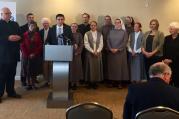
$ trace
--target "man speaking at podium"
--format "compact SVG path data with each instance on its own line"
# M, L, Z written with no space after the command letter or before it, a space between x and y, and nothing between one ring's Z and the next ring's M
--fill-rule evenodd
M57 14L56 17L56 23L58 24L54 25L53 25L52 29L49 34L49 38L48 39L47 44L54 45L71 45L71 41L73 37L72 34L70 26L69 26L64 23L65 19L64 15L62 14Z

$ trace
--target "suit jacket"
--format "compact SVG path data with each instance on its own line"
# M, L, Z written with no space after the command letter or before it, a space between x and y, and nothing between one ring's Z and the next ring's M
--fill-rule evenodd
M163 56L163 48L164 40L164 36L163 32L157 31L155 36L154 37L152 45L152 51L155 51L153 50L158 49L158 52L154 55L159 56ZM149 31L145 33L144 36L143 40L142 41L142 46L145 50L146 48L146 41L151 32L152 31Z
M91 27L90 29L90 24L84 25L86 24L80 24L78 27L79 32L81 33L84 38L85 33L89 31L90 31Z
M0 63L6 63L17 62L20 58L20 41L15 42L7 40L9 39L7 38L11 35L20 35L20 30L19 26L16 22L12 21L7 22L3 20L0 20Z
M29 27L28 29L28 23L25 24L20 27L21 31L22 35L23 34L27 31L28 31Z
M65 46L66 45L68 44L66 43L71 44L71 42L73 38L72 32L70 26L69 26L65 24L63 24L63 33L64 41L63 41ZM54 25L51 29L49 33L49 35L47 43L53 45L58 45L58 41L56 29L57 25Z
M44 29L42 29L39 31L42 42L44 45L48 43L47 42L49 37L49 34L51 29L50 27L48 32L46 41L44 43Z
M20 27L21 31L21 34L23 34L28 31L29 27L28 28L28 23L25 24ZM37 25L37 31L39 31L39 27Z
M167 84L162 80L158 78L153 78L146 82L146 83L130 85L128 89L128 93L124 107L123 118L126 119L135 119L135 116L138 112L151 107L158 106L165 106L179 111L179 89L171 86Z

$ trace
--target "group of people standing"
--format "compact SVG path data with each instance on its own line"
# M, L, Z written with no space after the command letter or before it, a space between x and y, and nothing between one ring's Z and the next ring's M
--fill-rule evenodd
M37 77L42 71L48 84L49 80L49 70L51 66L50 62L43 61L43 51L44 45L73 45L73 60L70 64L70 84L73 89L76 89L79 81L87 83L87 87L97 89L97 83L104 80L108 84L114 87L122 88L121 83L123 80L135 82L140 82L141 79L149 79L148 71L150 66L155 62L162 61L171 66L173 73L172 77L173 83L176 87L179 87L179 77L177 72L179 67L177 62L179 55L178 49L179 47L179 36L178 34L179 26L178 22L171 22L169 29L170 35L164 37L163 32L159 31L159 23L157 19L152 19L149 24L150 30L144 33L141 31L142 26L140 22L134 22L133 18L129 16L125 17L125 24L122 19L118 18L114 20L114 25L112 24L112 20L109 15L105 16L104 25L98 30L97 21L90 21L90 15L86 13L82 14L83 24L72 23L69 27L65 22L65 16L62 14L56 14L56 24L50 27L50 21L47 17L42 19L42 24L43 28L39 30L37 24L34 20L34 14L32 13L27 14L27 23L19 28L17 23L13 21L10 21L11 11L7 8L2 8L1 12L0 31L0 43L1 47L0 54L1 57L0 62L0 71L2 72L0 78L0 92L1 90L0 96L2 97L5 87L9 96L18 96L12 88L14 86L14 82L15 71L12 67L16 68L16 64L19 59L19 47L22 54L22 61L21 81L23 86L27 86L27 89L31 89L36 88L35 84L38 83ZM10 85L5 81L10 81L13 80ZM11 76L8 72L14 72ZM7 63L7 67L3 65ZM11 69L4 70L9 67ZM10 79L6 79L8 75ZM12 87L8 90L11 85Z

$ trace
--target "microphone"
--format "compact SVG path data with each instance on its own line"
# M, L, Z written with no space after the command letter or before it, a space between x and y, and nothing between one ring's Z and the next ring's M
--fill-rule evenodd
M71 39L66 36L63 34L62 33L63 38L66 42L66 45L71 45Z

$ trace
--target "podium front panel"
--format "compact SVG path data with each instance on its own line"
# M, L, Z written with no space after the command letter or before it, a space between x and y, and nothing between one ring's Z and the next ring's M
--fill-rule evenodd
M45 45L45 61L72 61L73 55L73 47L68 45Z

